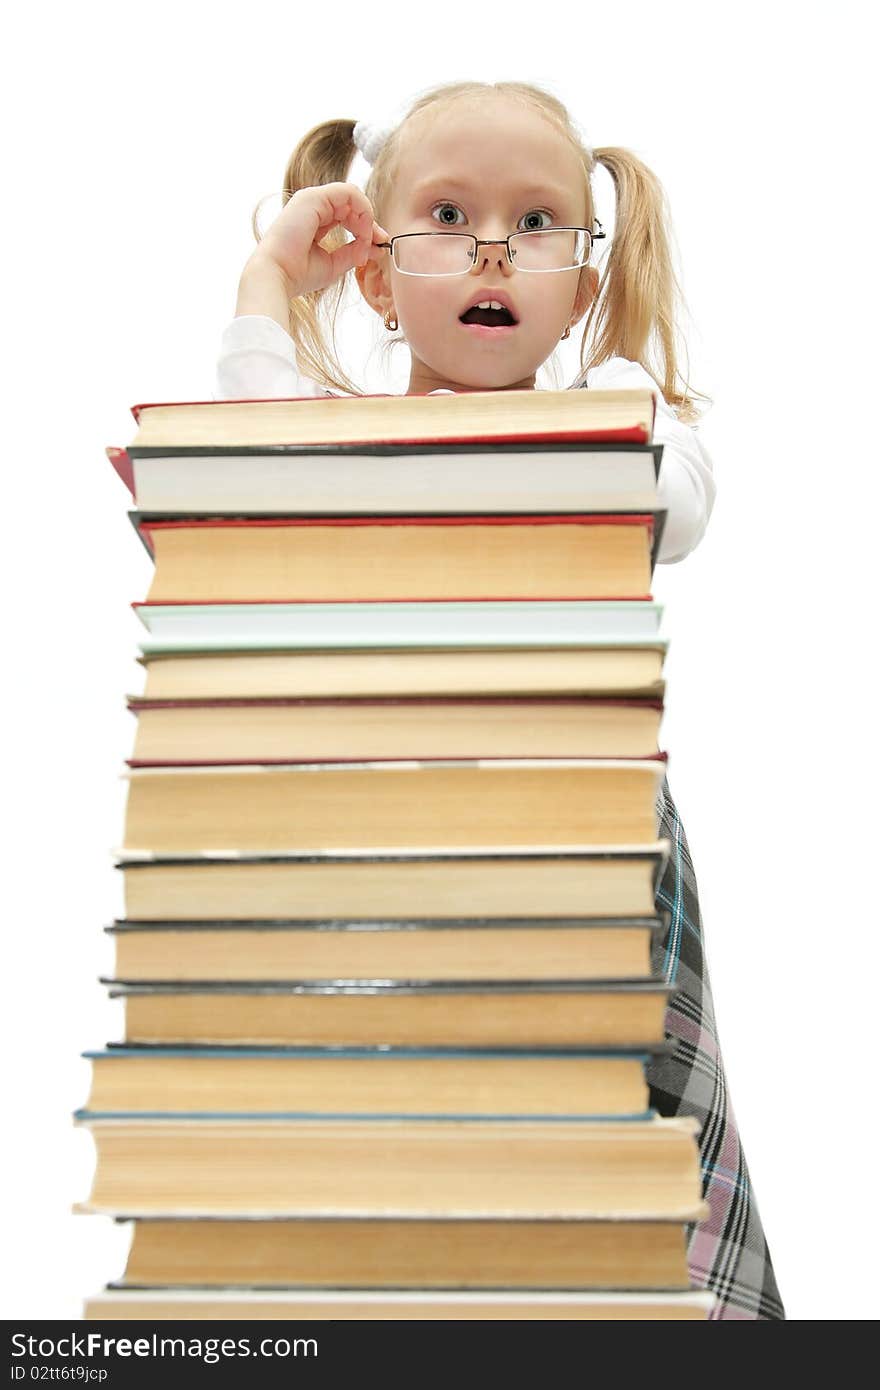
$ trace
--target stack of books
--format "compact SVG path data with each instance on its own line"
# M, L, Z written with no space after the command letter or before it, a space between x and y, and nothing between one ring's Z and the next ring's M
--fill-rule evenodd
M155 562L155 579L143 604L145 691L129 703L137 722L121 857L126 916L110 928L117 950L111 994L125 998L125 1040L92 1054L92 1092L76 1119L93 1133L98 1155L93 1191L82 1208L134 1223L126 1275L85 1304L88 1318L706 1319L713 1299L689 1286L684 1227L703 1216L695 1120L661 1118L649 1109L645 1062L663 1049L668 986L650 973L656 886L670 847L657 839L664 646L650 584L662 527L651 392L526 392L174 404L133 407L139 430L131 447L107 451L136 499L131 521Z

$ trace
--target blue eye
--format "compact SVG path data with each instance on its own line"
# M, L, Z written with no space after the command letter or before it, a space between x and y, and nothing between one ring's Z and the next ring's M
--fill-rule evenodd
M455 212L462 212L455 204L448 202L444 202L436 205L432 209L432 215L439 210L444 210L451 209ZM441 222L445 225L452 226L460 224L441 216Z
M537 224L530 221L532 219L538 217L547 217L552 223L553 219L553 214L546 210L534 209L524 215L521 221L528 224L522 227L521 230L526 231L532 231L543 230L547 224Z

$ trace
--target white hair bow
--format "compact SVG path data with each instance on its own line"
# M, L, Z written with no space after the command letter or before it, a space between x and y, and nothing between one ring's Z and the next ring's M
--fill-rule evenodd
M358 121L355 126L353 134L354 143L369 165L373 165L386 140L392 131L393 127L387 126L372 125L368 122Z

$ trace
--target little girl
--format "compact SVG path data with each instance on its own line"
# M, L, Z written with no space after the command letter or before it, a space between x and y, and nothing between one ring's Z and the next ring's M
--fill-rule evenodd
M441 86L421 96L396 128L382 131L347 119L325 122L305 135L290 159L284 182L286 203L243 268L235 318L225 331L218 366L217 399L361 394L324 342L318 310L332 293L334 325L347 273L353 269L360 291L391 333L400 329L412 356L408 394L535 388L536 371L585 315L580 375L572 388L648 388L659 393L654 438L664 446L657 505L668 510L659 561L679 562L695 547L705 530L716 494L710 460L693 427L697 414L692 396L677 387L673 277L662 189L648 168L626 149L587 149L559 100L531 84L466 82ZM662 1114L698 1116L703 1189L711 1214L688 1231L690 1279L717 1295L716 1319L784 1319L784 1314L727 1091L705 961L696 882L683 826L664 780L660 832L672 848L657 897L670 922L653 949L653 969L676 986L665 1023L675 1051L647 1066L652 1106ZM601 282L589 259L597 229L590 178L598 162L611 173L617 200L614 241ZM345 180L357 149L373 167L364 192ZM658 373L648 364L648 346L656 336L661 351ZM515 234L555 229L559 236L528 239ZM527 266L559 273L528 274Z

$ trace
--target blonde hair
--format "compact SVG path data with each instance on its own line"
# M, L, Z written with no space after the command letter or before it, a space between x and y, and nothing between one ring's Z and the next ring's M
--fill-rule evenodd
M594 298L586 316L580 348L581 379L586 372L616 355L642 364L681 420L691 424L700 416L694 401L711 399L690 389L677 362L678 314L684 300L672 264L670 221L664 192L655 174L631 151L617 147L598 148L590 154L561 100L537 86L515 82L483 83L468 81L440 85L422 94L385 141L373 165L364 190L381 225L391 191L403 138L409 122L424 112L439 112L459 101L496 95L516 100L546 118L575 151L583 168L587 226L593 226L595 210L590 175L600 162L612 177L616 196L615 233ZM336 325L348 275L328 287L290 301L290 329L300 370L323 385L357 395L364 391L348 378L337 357ZM354 119L324 121L310 130L295 147L284 174L283 195L285 201L300 188L345 180L357 150L353 139ZM345 233L336 227L320 243L329 250L344 243ZM326 343L322 317L330 324L331 344ZM256 211L253 234L259 239Z

